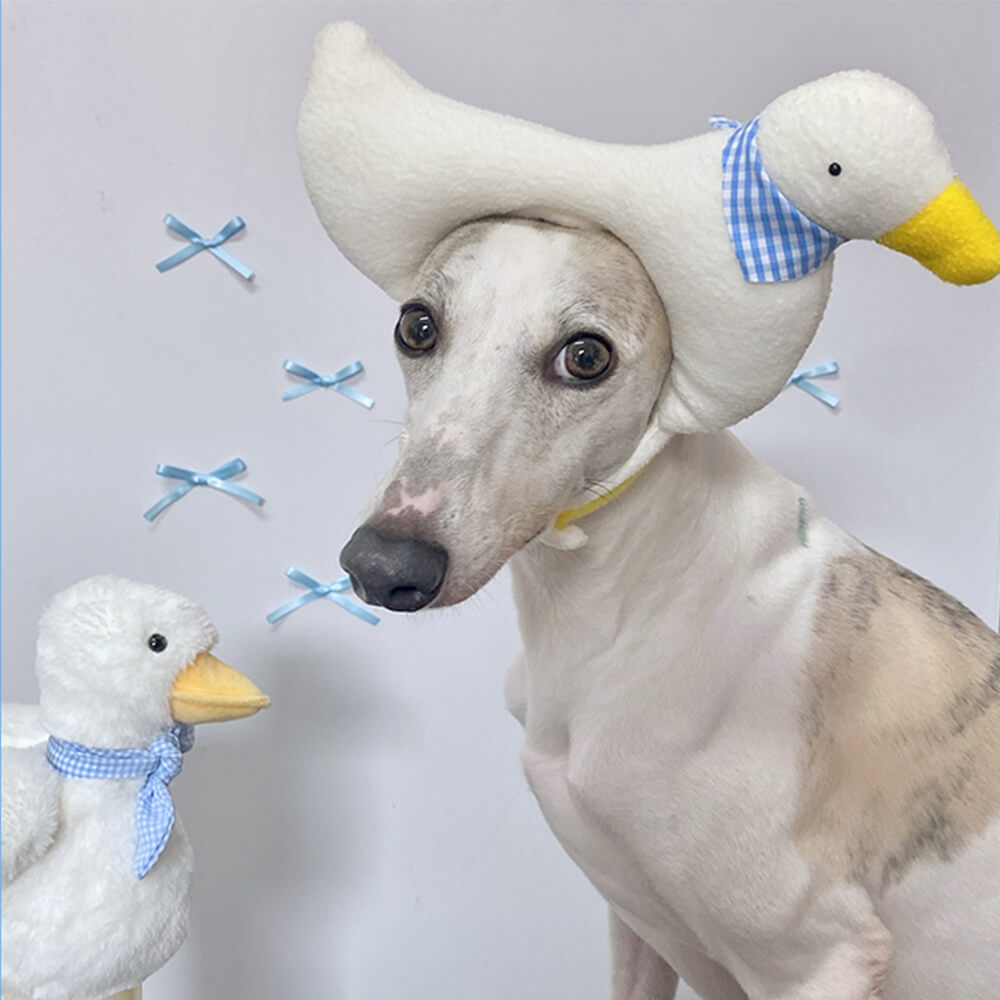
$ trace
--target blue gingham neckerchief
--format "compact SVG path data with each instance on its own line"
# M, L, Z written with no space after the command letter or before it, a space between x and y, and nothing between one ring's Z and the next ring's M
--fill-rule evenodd
M174 824L174 805L167 786L182 768L182 754L190 750L194 742L194 726L180 724L161 733L145 748L108 749L91 747L50 736L45 755L55 770L68 777L90 779L113 779L146 777L136 799L136 846L133 865L134 875L140 879L146 875L164 850Z
M746 280L755 283L793 280L817 270L844 240L807 217L782 194L764 169L757 143L759 118L755 118L743 125L729 119L714 116L710 121L714 128L729 128L733 130L722 154L722 196L727 225L732 244Z

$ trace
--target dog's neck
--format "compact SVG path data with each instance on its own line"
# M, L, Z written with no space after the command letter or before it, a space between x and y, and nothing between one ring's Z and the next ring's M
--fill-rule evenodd
M625 656L656 660L654 643L683 644L697 640L705 650L718 627L713 615L763 566L802 547L802 491L751 454L728 432L673 438L630 489L581 522L590 540L575 551L562 551L534 542L511 561L515 597L529 671L548 672L562 699L578 677L582 686L594 680L589 671L613 671Z
M586 545L569 553L533 542L511 562L523 627L532 630L535 618L548 622L581 601L619 605L637 596L624 591L620 583L632 580L643 566L656 566L655 589L657 599L668 602L696 587L716 586L713 569L728 577L735 564L765 543L778 507L796 510L800 490L751 454L728 432L674 437L629 488L609 504L578 522L589 537ZM779 534L788 535L787 518Z

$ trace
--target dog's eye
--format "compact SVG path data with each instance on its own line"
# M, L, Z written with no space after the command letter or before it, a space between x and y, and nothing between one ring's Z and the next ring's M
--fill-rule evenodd
M429 351L435 346L437 338L437 330L433 319L425 307L418 305L404 306L395 329L395 339L398 345L405 353L414 354Z
M612 347L604 338L591 334L584 334L575 336L565 344L555 359L554 368L556 376L564 382L592 381L601 377L610 369L612 358Z

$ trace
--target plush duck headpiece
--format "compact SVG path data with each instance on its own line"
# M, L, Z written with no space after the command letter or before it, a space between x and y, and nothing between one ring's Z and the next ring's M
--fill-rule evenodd
M654 281L670 318L674 359L656 412L638 451L615 478L619 482L643 464L671 434L719 429L743 419L776 397L816 332L829 293L833 248L846 239L874 239L916 258L945 280L961 284L985 281L1000 272L1000 236L954 173L929 111L904 87L876 73L849 70L805 85L774 100L754 121L664 145L628 147L571 137L532 123L471 107L425 90L386 57L357 25L338 22L319 34L297 129L307 191L327 232L350 261L394 298L405 299L421 265L440 239L469 220L495 215L535 217L570 226L606 228L630 247ZM776 259L785 254L796 263L790 267Z

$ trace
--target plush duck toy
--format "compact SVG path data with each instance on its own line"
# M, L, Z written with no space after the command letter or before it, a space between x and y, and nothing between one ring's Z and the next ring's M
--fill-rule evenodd
M663 299L671 325L674 359L657 408L637 452L599 489L610 492L640 469L672 434L720 429L743 419L773 399L789 378L817 329L831 287L833 249L847 239L873 239L916 258L944 280L964 285L986 281L1000 272L1000 235L958 179L927 108L908 89L874 72L840 72L781 95L749 123L716 120L716 130L678 142L649 146L612 145L571 137L538 125L464 105L423 89L373 45L359 26L340 22L326 27L318 36L297 130L306 187L325 229L349 260L390 295L403 300L427 255L444 236L467 221L494 215L534 217L570 226L605 228L627 244L643 263Z
M210 654L218 635L205 613L189 600L162 588L113 577L94 577L57 595L40 620L36 664L40 690L40 706L4 706L4 746L2 753L2 989L4 999L19 996L40 1000L90 1000L135 987L173 955L187 933L193 856L190 845L174 811L168 787L193 741L193 724L248 717L270 703L254 683Z

